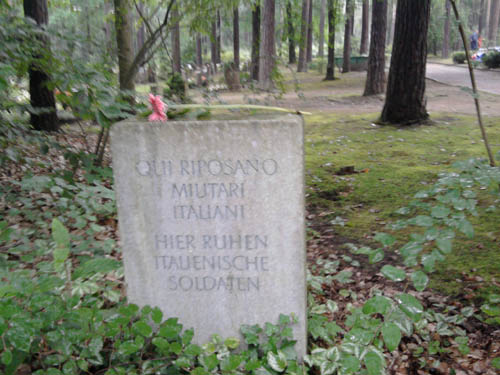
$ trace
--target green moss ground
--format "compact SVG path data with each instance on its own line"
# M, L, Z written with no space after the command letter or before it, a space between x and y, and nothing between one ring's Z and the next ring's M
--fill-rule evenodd
M315 215L314 222L326 225L337 216L347 220L345 226L334 226L337 234L357 242L371 242L365 237L378 231L387 231L384 225L396 219L395 210L406 205L416 192L434 182L439 172L451 170L453 161L468 159L472 157L485 157L485 152L475 118L471 116L460 116L444 114L432 114L432 124L402 128L375 125L378 113L353 116L327 114L306 116L306 189L309 214ZM473 241L460 236L455 243L454 251L441 266L440 270L432 276L432 287L448 295L467 295L466 287L483 296L489 292L499 292L500 272L500 209L471 219L476 233ZM500 151L500 118L487 118L485 122L494 151ZM337 175L339 168L351 166L361 173ZM479 201L479 206L486 207L492 204L492 197L485 193ZM397 236L403 240L405 233L400 231Z

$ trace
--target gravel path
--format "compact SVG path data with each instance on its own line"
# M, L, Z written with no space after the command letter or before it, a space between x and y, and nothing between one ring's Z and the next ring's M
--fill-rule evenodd
M468 69L462 67L458 67L440 64L428 63L427 68L426 77L435 80L439 82L455 86L467 87L471 87L470 79ZM490 93L500 95L500 72L483 70L474 70L477 84L479 90Z

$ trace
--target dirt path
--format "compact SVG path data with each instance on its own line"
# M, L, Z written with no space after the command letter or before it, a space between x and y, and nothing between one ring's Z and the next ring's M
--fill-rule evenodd
M471 84L468 70L463 67L458 67L441 64L427 63L427 77L436 81L454 86L471 88ZM493 94L500 95L500 72L495 71L481 70L476 69L474 72L477 84L479 90Z
M354 72L346 74L338 74L339 79L335 81L323 82L323 76L315 72L296 74L295 80L299 83L298 93L294 89L294 81L287 81L287 92L282 96L255 93L247 89L237 93L224 91L219 92L218 97L222 102L231 104L244 103L270 105L311 112L316 114L327 113L340 113L351 114L376 113L382 110L384 103L384 95L368 97L362 96L366 74L365 72ZM475 107L471 96L459 87L428 80L426 93L427 99L427 107L429 112L440 112L475 115ZM481 105L484 116L500 116L500 96L486 92L481 94ZM466 78L468 77L466 69L456 68ZM492 73L497 75L499 80L497 90L500 95L500 73ZM195 101L201 101L201 98L196 98Z

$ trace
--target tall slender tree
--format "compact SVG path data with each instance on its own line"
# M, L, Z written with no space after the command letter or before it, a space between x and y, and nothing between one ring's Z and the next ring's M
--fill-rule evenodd
M180 35L180 24L178 8L176 3L172 10L173 28L171 32L172 54L172 71L181 74L181 58Z
M488 46L496 46L497 39L498 35L498 30L500 15L500 0L491 0L490 15L489 21L488 40Z
M197 33L196 36L196 63L198 67L201 67L203 65L202 48L202 37L200 33Z
M260 0L256 0L252 7L252 35L251 58L251 78L256 81L258 80L259 76L259 65L260 61L259 57L260 39L260 27L261 13Z
M325 57L324 56L324 44L325 40L324 38L325 18L325 14L326 0L321 0L320 7L320 14L319 27L318 48L318 56L321 58Z
M262 19L262 36L260 46L259 61L260 59L259 68L259 85L261 89L268 90L273 89L272 74L275 64L275 0L264 0Z
M450 50L450 45L449 47L450 39L450 26L451 6L449 0L445 0L446 4L445 5L445 14L444 33L443 38L442 53L442 57L444 58L448 58Z
M291 1L288 0L286 4L286 15L287 25L288 47L288 55L289 59L288 60L289 64L295 64L297 59L296 60L295 41L295 31L293 21L293 17Z
M360 55L364 55L368 52L369 30L369 10L370 6L369 4L369 0L363 0L362 9L362 27L361 34L360 51Z
M222 45L221 38L222 34L221 19L220 11L218 8L217 13L217 22L216 35L217 35L216 39L217 43L216 42L217 48L217 63L221 64L221 51Z
M372 9L372 18L370 46L367 77L365 85L364 96L380 94L384 92L385 86L385 46L387 30L387 0L373 0Z
M336 15L336 0L327 0L328 14L328 46L327 53L328 55L327 60L327 64L326 75L325 80L334 80L335 78L334 70L335 70L334 56L335 44L335 31L336 25L335 21Z
M301 25L299 47L299 57L297 71L300 72L307 72L307 32L308 28L309 0L303 0L302 2Z
M350 65L351 49L351 37L353 16L354 7L353 0L346 0L345 17L344 45L343 54L343 66L342 73L350 72L351 63Z
M233 7L233 48L234 64L236 69L239 70L240 62L240 48L239 27L239 13L238 6Z
M312 60L312 56L313 34L313 0L309 0L308 15L308 19L307 40L307 45L306 58L307 62L311 62Z
M393 49L385 103L382 113L381 120L387 123L405 124L416 123L426 120L428 116L425 99L425 80L427 49L427 38L431 5L431 0L398 0L396 15L396 20Z
M218 52L217 51L217 24L216 20L213 20L211 24L210 46L211 56L211 62L213 66L215 71L217 71L217 62L218 64L217 56Z
M30 116L30 121L35 130L48 131L55 131L59 130L59 124L56 109L54 92L49 87L50 77L45 66L41 62L43 58L41 54L32 57L33 59L29 67L29 83L30 101L31 105L35 110ZM47 0L24 0L23 4L25 17L32 18L41 29L48 24L48 16ZM38 38L48 55L50 55L50 46L48 37L38 34Z

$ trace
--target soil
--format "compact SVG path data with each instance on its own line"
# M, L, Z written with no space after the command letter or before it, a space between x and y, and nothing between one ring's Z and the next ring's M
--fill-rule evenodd
M229 104L247 103L249 102L283 107L302 111L315 112L315 114L330 113L360 114L381 112L384 104L384 95L362 97L366 72L353 72L345 74L338 74L339 80L328 82L323 82L323 75L313 72L299 76L299 84L307 87L306 91L294 92L295 79L284 83L288 86L286 93L279 97L277 93L275 95L255 93L247 89L237 92L219 91L217 96L220 101ZM461 88L444 84L427 79L427 108L430 113L435 112L452 112L456 114L475 115L475 105L472 96ZM486 116L500 116L500 96L488 93L482 92L480 97L482 113ZM343 80L348 81L345 85Z

